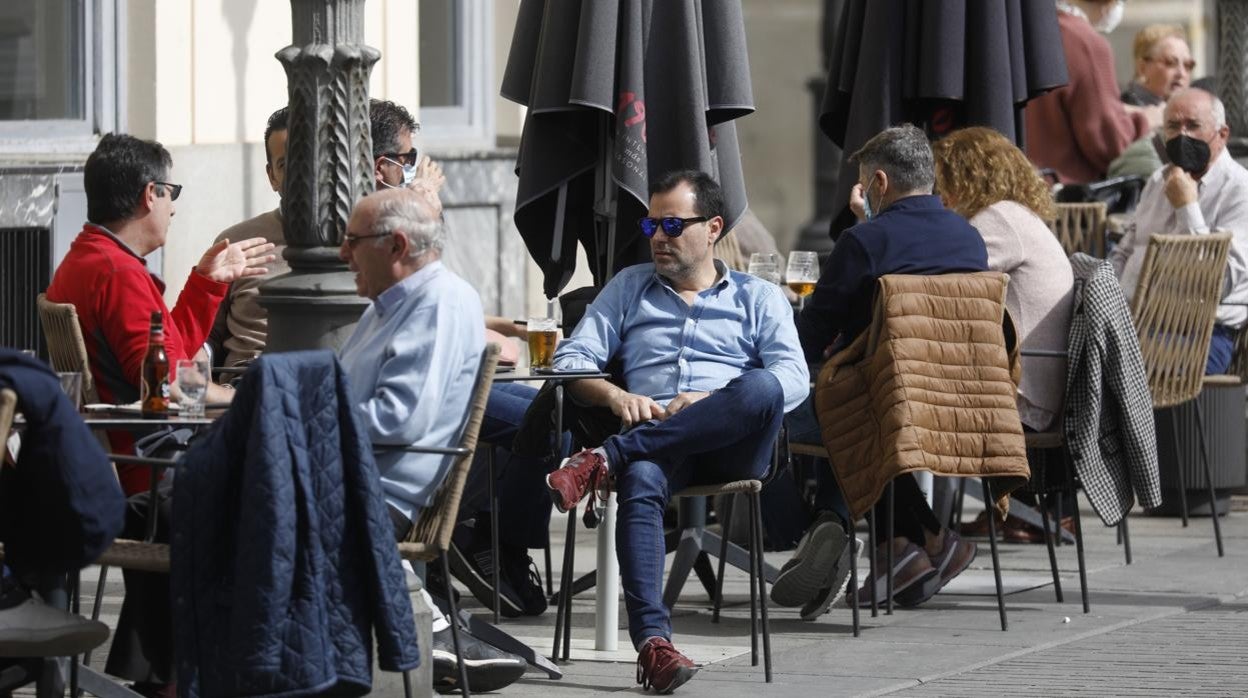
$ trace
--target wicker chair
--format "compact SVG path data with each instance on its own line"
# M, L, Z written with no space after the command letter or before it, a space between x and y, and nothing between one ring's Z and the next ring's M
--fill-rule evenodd
M1228 232L1205 235L1151 235L1131 308L1155 410L1172 407L1195 400L1205 384L1220 382L1227 377L1205 377L1205 368L1232 236ZM1208 488L1218 556L1224 555L1220 526L1216 510L1214 485L1204 435L1203 417L1200 402L1194 402L1199 446ZM1176 470L1179 476L1179 487L1183 525L1187 524L1186 478L1181 464ZM1172 421L1172 437L1178 443L1178 428Z
M1101 202L1092 203L1056 203L1057 216L1050 226L1068 256L1078 252L1082 252L1098 258L1105 258L1105 232L1107 212L1106 204Z
M38 310L52 364L57 371L82 373L83 399L85 403L98 402L99 398L90 368L90 364L76 309L72 304L55 303L48 300L45 294L39 294L37 301ZM169 573L169 545L117 538L96 562L101 566L99 583L101 593L107 575L107 568L111 566L150 572ZM166 464L162 459L151 460L128 456L109 455L114 463L133 463L159 467ZM97 592L93 619L98 618L99 606L102 594ZM107 441L102 434L97 434L108 451ZM154 534L154 527L149 527L149 532Z
M460 649L456 607L447 555L476 446L501 348L491 342L483 353L481 363L458 446L445 449L408 447L401 450L414 453L443 453L456 456L456 460L441 485L430 507L423 510L405 539L398 544L399 556L410 561L430 562L440 560L446 587L445 592L450 608L452 636L459 663L458 667L463 696L468 696L470 691Z

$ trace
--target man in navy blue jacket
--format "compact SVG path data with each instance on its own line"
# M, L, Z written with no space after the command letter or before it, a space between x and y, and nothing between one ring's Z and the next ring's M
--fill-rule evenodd
M946 209L934 191L934 159L926 134L907 124L883 130L850 157L859 168L859 181L851 191L849 205L859 222L841 235L823 267L818 285L797 319L797 330L808 361L818 363L850 343L870 325L877 280L887 274L923 275L983 271L987 269L987 251L981 235L964 218ZM976 548L940 526L912 475L895 480L894 599L899 603L912 606L927 600L971 562ZM781 570L771 596L779 605L802 606L802 618L812 620L825 612L846 583L850 551L848 511L827 469L818 469L821 480L815 508L820 511L794 556ZM812 399L789 415L790 440L821 444ZM881 563L877 589L886 589L886 567ZM862 598L869 599L870 587L864 583ZM882 517L888 513L877 503L877 512Z

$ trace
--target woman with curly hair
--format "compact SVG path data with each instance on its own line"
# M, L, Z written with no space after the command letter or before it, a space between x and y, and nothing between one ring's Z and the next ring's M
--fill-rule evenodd
M988 268L1010 275L1006 306L1015 324L1021 345L1027 349L1065 351L1072 307L1073 275L1069 260L1045 221L1054 218L1055 208L1049 189L1021 150L997 131L982 126L958 130L933 144L937 191L948 208L967 218L983 237L988 250ZM1065 360L1057 358L1031 357L1024 359L1022 383L1019 388L1018 406L1022 423L1038 432L1050 428L1063 407L1065 381Z

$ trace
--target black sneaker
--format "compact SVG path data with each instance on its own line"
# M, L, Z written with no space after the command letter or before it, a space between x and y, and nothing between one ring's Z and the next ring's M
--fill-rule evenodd
M540 616L547 609L547 602L544 591L543 582L536 564L526 552L511 550L499 550L502 561L502 576L517 594L523 608L523 616Z
M487 541L483 545L479 538L474 538L473 546L463 549L454 543L450 546L449 557L451 572L472 592L473 596L489 610L494 610L493 601L493 580L494 564ZM499 586L500 614L509 618L525 615L525 604L523 598L518 594L500 569Z
M824 512L816 520L800 540L792 558L782 567L773 585L770 596L773 603L780 606L801 607L815 599L823 589L829 587L843 552L848 549L849 537L838 516L831 512Z
M826 613L832 604L842 597L848 584L851 570L851 555L860 556L864 546L862 541L855 538L852 546L846 545L837 561L826 586L820 590L816 596L802 607L800 613L802 620L813 621Z
M526 662L518 656L501 650L475 637L462 628L458 632L470 691L474 693L500 690L522 677L527 667ZM432 652L433 662L433 688L440 693L460 692L459 674L450 626L433 634Z

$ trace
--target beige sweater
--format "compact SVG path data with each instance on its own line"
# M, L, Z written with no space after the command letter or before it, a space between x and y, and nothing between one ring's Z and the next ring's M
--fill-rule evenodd
M232 367L248 365L264 350L267 338L267 312L259 305L259 286L264 282L290 270L282 255L285 244L279 208L234 225L221 233L215 241L226 239L234 242L260 236L277 245L273 253L277 260L266 265L270 272L263 276L246 278L233 283L226 298L222 302L210 338L214 346L222 347L226 353L222 366Z
M1015 324L1022 350L1065 351L1071 318L1073 295L1073 273L1068 259L1053 233L1033 211L1013 201L1001 201L983 210L969 220L979 230L987 246L989 269L1008 274L1010 278L1006 306ZM1018 407L1023 424L1037 430L1048 429L1062 409L1064 396L1066 361L1059 358L1022 357L1023 375L1019 390Z

